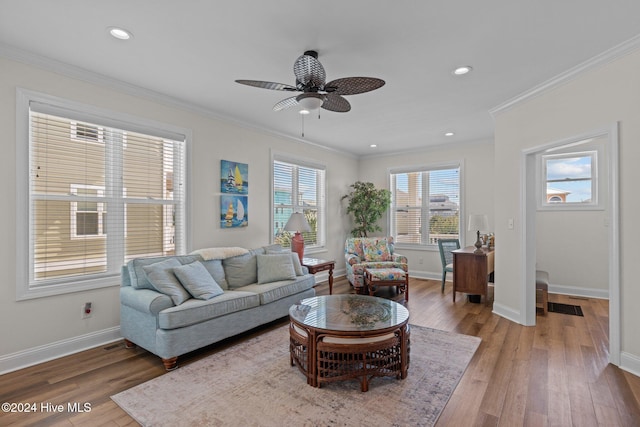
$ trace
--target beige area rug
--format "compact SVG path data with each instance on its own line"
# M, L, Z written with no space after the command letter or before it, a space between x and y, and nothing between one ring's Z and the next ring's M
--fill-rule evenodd
M297 367L290 366L288 347L288 328L283 327L258 336L113 396L114 401L143 426L412 426L431 426L435 423L457 385L480 342L480 338L446 332L412 325L410 363L408 377L402 381L392 377L375 378L370 381L368 392L362 393L357 380L324 384L321 388L310 387Z

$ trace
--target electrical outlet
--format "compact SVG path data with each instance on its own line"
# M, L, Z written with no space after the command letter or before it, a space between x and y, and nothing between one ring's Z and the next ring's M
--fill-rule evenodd
M82 305L81 318L82 319L86 319L92 317L93 311L92 303L91 302L87 302Z

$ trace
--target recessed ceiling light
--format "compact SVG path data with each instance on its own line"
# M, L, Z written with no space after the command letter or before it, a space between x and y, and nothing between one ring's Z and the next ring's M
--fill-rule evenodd
M455 135L454 134L454 132L446 132L444 135L448 137L451 136Z
M114 37L115 38L122 40L128 40L132 38L133 36L131 32L127 30L117 27L109 27L108 30L110 35Z
M372 144L371 143L370 148L375 148L378 146L376 144Z
M471 66L461 66L455 69L454 68L453 74L456 75L463 75L468 73L473 70Z

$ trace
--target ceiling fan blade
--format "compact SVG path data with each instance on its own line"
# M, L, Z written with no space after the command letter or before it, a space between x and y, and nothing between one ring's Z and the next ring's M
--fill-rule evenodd
M280 111L297 105L298 103L295 96L293 97L287 98L280 101L274 105L273 110L276 111Z
M345 78L337 79L326 84L324 89L328 92L340 95L350 95L363 93L377 89L381 87L385 84L384 80L376 78L364 77L349 77Z
M322 89L324 87L326 80L326 74L324 68L317 59L317 52L313 51L308 51L296 59L293 69L296 80L304 86L309 86Z
M263 81L249 80L234 80L238 83L250 86L267 89L273 90L290 91L299 91L296 87L289 85L280 83Z
M338 95L334 93L329 93L325 96L325 100L321 107L327 110L337 112L346 112L350 111L351 107L349 102L342 96Z

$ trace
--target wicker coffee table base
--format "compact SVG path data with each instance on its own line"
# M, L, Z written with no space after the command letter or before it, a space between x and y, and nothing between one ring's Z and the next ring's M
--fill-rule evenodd
M409 328L407 324L403 325L394 331L383 335L362 337L358 336L337 336L326 334L319 334L313 339L313 331L306 331L291 322L290 331L290 346L291 364L296 365L305 376L309 385L320 387L322 383L354 379L359 380L362 392L368 391L370 379L374 377L393 376L399 379L405 379L408 372L410 348L409 343Z

